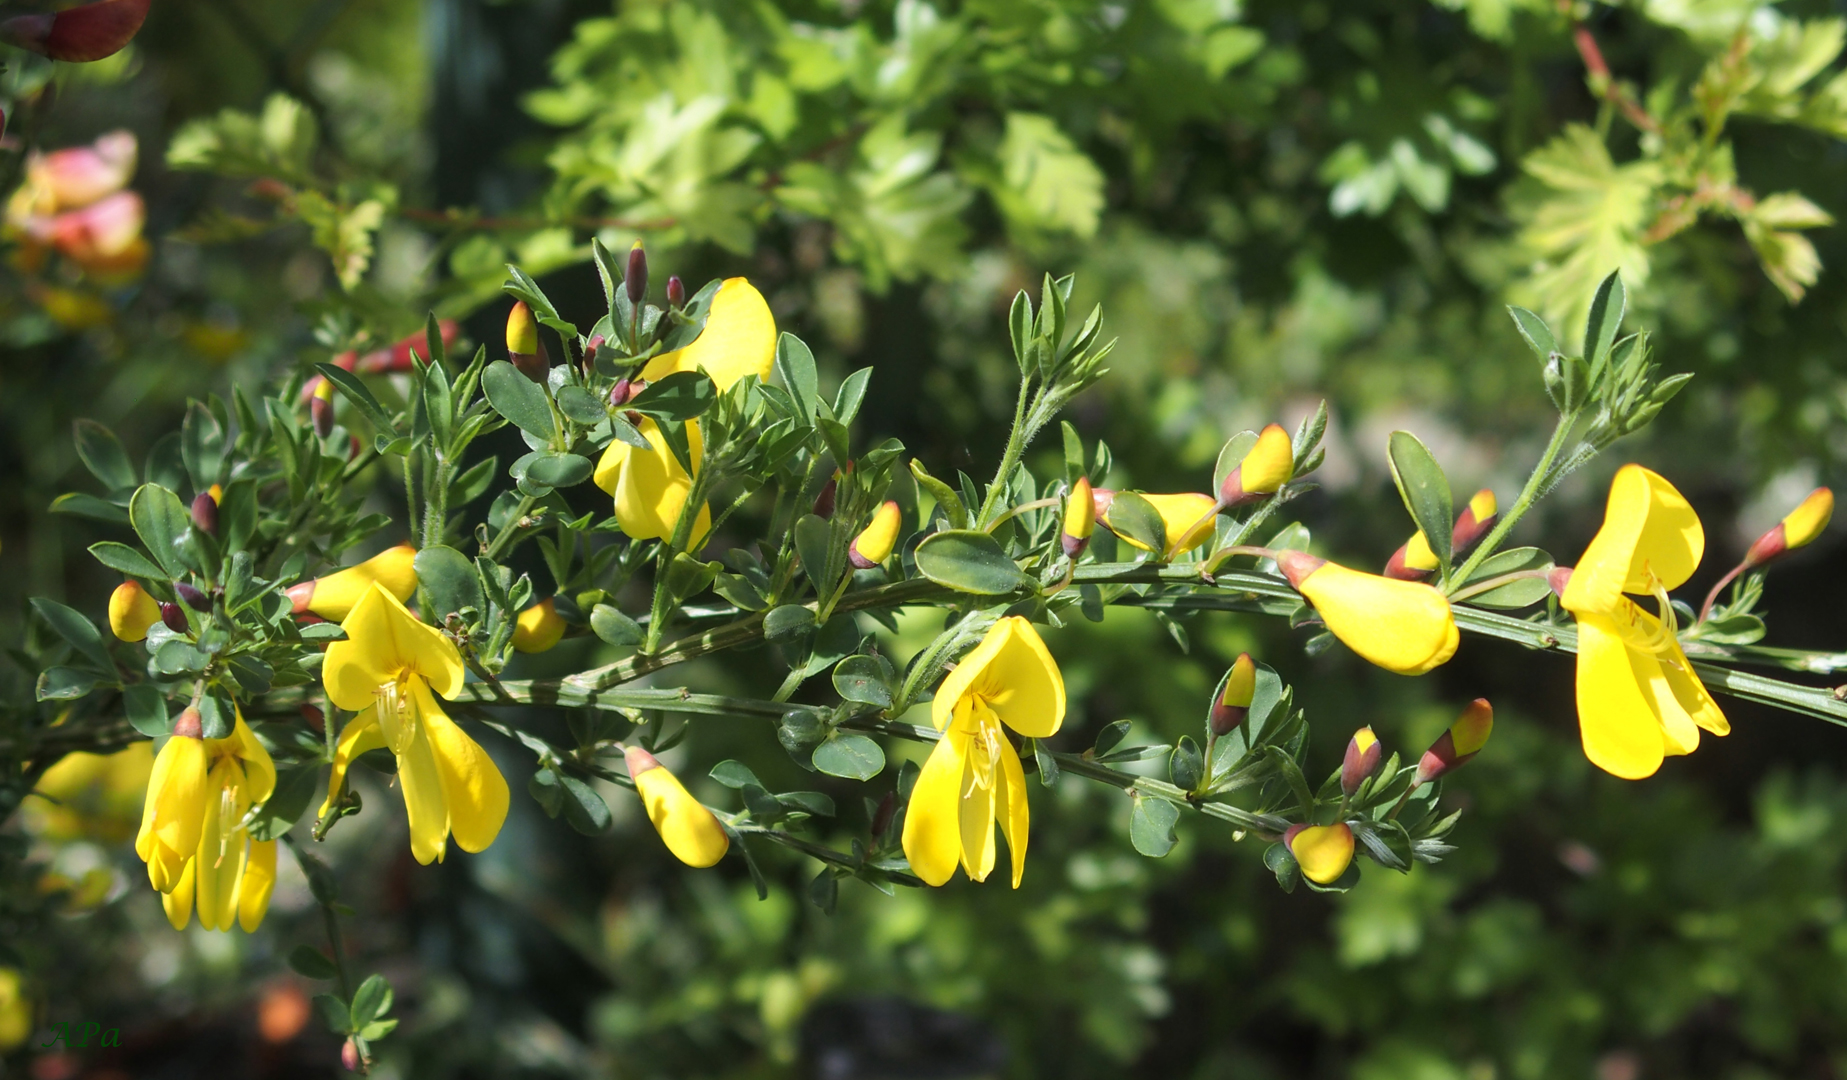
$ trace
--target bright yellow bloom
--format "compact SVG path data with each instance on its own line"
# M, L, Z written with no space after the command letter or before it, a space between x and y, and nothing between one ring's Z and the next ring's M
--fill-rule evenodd
M869 524L851 543L849 549L849 561L855 569L870 569L882 564L890 555L895 545L901 523L901 511L896 501L885 501L875 512Z
M1354 836L1348 825L1341 823L1328 826L1294 825L1285 833L1285 843L1296 860L1304 876L1318 884L1327 885L1339 879L1351 863L1355 846Z
M134 580L126 580L112 592L108 607L109 623L112 633L123 642L137 642L145 639L148 629L161 618L157 602Z
M509 354L537 354L539 345L538 325L528 304L519 300L510 309L505 328L505 342Z
M1383 576L1396 580L1415 581L1425 581L1440 565L1422 530L1417 530L1409 540L1398 549L1388 561Z
M650 820L670 851L685 864L698 868L708 867L717 863L728 851L729 837L711 811L691 796L677 778L647 751L638 747L628 747L625 751L625 762Z
M1287 431L1273 422L1264 428L1254 446L1221 484L1219 502L1221 506L1232 507L1276 492L1293 477L1294 465L1292 441Z
M1687 754L1698 746L1700 727L1720 736L1729 733L1729 724L1691 668L1679 644L1668 591L1689 579L1703 555L1703 530L1695 513L1677 490L1659 475L1634 464L1623 467L1613 480L1603 525L1572 572L1560 603L1577 617L1579 635L1576 690L1582 740L1588 759L1618 777L1636 779L1654 774L1665 756ZM1646 613L1623 594L1653 595L1662 618Z
M1061 547L1066 557L1075 559L1083 552L1093 532L1096 517L1092 486L1087 477L1080 477L1072 487L1068 496L1062 521L1061 536Z
M1214 736L1223 737L1241 725L1247 717L1255 692L1255 664L1248 653L1241 653L1234 662L1225 679L1223 688L1209 713L1210 730Z
M705 327L691 345L653 358L643 369L639 378L651 383L676 372L704 370L721 393L748 374L767 381L772 371L777 334L774 319L763 296L744 278L727 279L714 296ZM651 446L645 451L616 439L608 445L594 472L594 483L616 498L615 515L624 533L635 539L670 538L691 488L692 477L673 455L653 419L643 418L637 429ZM701 506L688 547L697 548L711 528L709 508ZM695 476L703 446L697 421L688 421L686 429Z
M1448 661L1459 645L1459 636L1448 601L1431 586L1366 574L1296 551L1282 551L1276 562L1293 587L1313 604L1329 631L1355 652L1375 665L1400 674L1415 675L1424 673Z
M1136 492L1138 496L1150 504L1162 520L1168 548L1161 555L1166 562L1199 546L1212 538L1215 531L1218 505L1210 496L1196 493L1166 494L1151 494ZM1140 550L1151 551L1147 546L1112 526L1110 516L1116 492L1100 489L1094 493L1094 500L1100 509L1096 516L1127 544Z
M417 582L414 561L417 551L410 544L402 544L389 549L363 562L328 575L295 585L287 590L296 614L308 613L329 621L344 620L376 581L398 600L407 602L416 590Z
M1065 688L1059 668L1030 622L1020 616L1001 618L940 686L933 701L932 722L943 733L913 786L901 841L914 873L933 887L946 883L959 863L972 880L985 881L996 862L994 830L997 817L1011 853L1013 887L1022 879L1028 839L1029 814L1023 768L1002 726L1029 738L1046 738L1060 729L1065 711Z
M105 755L77 752L62 757L39 778L34 790L47 798L25 800L19 808L29 831L55 839L88 837L119 842L135 836L154 762L153 742L142 739L115 753Z
M542 653L555 646L562 637L566 626L564 619L557 613L554 598L548 598L528 608L519 614L511 641L516 650L526 653Z
M390 748L398 762L397 778L405 799L413 856L422 864L443 860L451 832L464 851L480 852L495 840L510 806L507 784L488 754L441 710L435 695L450 699L462 691L465 666L456 648L441 632L419 621L385 587L373 586L341 624L348 638L329 645L322 670L327 696L338 707L359 712L341 732L322 816L331 811L351 762L366 750Z
M276 877L277 840L250 841L240 828L235 846L227 850L222 859L236 858L231 867L207 859L204 854L188 862L176 888L162 896L163 908L173 929L182 930L188 925L196 897L201 925L210 930L229 931L233 917L245 932L254 932L266 914Z
M26 995L21 971L4 966L0 971L0 1054L9 1053L24 1044L31 1034L33 1023L33 1007L30 998Z
M1811 542L1825 530L1831 519L1834 503L1831 489L1823 487L1814 490L1789 514L1774 527L1753 543L1744 560L1745 568L1756 567L1790 550L1802 547Z

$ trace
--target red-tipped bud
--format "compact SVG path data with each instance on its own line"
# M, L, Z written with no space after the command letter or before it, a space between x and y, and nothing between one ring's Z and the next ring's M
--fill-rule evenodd
M1367 726L1360 729L1353 735L1346 750L1341 771L1341 786L1344 794L1350 798L1356 793L1364 781L1376 773L1382 763L1383 746L1371 728Z
M151 0L103 0L52 14L24 14L0 21L0 40L54 59L69 62L90 62L107 58L124 48L143 25Z
M205 533L216 536L218 531L218 503L209 492L200 492L192 502L190 511L193 524L195 528Z
M632 380L626 377L617 380L611 389L609 399L612 406L619 408L635 398L647 385L645 381L638 379Z
M1067 558L1076 559L1084 551L1094 530L1096 515L1095 501L1088 477L1080 477L1073 485L1067 499L1061 530L1061 547Z
M1555 566L1547 574L1547 583L1556 597L1562 598L1572 576L1573 568L1564 566Z
M355 1037L349 1036L342 1046L340 1057L342 1067L348 1072L359 1073L363 1070L363 1061Z
M1423 756L1418 765L1414 786L1429 782L1462 765L1478 753L1488 740L1493 726L1493 710L1487 699L1477 699L1468 705L1460 716Z
M184 612L178 604L162 601L159 606L161 621L167 628L175 633L185 633L189 628L188 620Z
M1305 552L1293 550L1285 550L1278 553L1276 560L1278 567L1293 588L1300 590L1304 581L1310 576L1326 564L1327 560L1313 556Z
M871 835L876 839L884 835L889 828L895 815L896 805L895 792L887 792L877 806L871 822Z
M1805 546L1821 534L1830 522L1833 506L1833 497L1830 488L1822 487L1811 492L1798 507L1757 540L1748 551L1744 561L1745 567L1756 567L1789 551Z
M309 402L311 425L317 437L324 439L330 437L334 423L333 388L331 383L323 380L315 388Z
M1293 450L1290 436L1280 425L1270 424L1259 434L1258 441L1220 485L1219 500L1221 506L1229 508L1273 494L1292 478L1294 466Z
M683 307L686 300L684 283L679 276L670 276L667 285L667 297L669 305L676 309Z
M209 612L211 608L211 601L206 594L191 584L184 582L176 582L172 585L176 593L186 605L199 612Z
M1397 580L1412 581L1426 581L1440 565L1435 555L1431 550L1421 530L1416 533L1392 555L1385 567L1383 576Z
M1333 883L1343 875L1351 863L1354 851L1354 837L1348 824L1341 823L1327 826L1292 825L1284 834L1284 843L1296 860L1304 876L1315 883L1325 885Z
M1498 512L1496 498L1492 490L1484 488L1475 493L1456 520L1452 530L1452 552L1458 556L1463 555L1482 539L1493 526Z
M876 510L870 523L851 543L848 554L849 563L856 569L870 569L883 563L890 555L895 545L901 523L901 512L897 502L887 500Z
M824 519L832 519L835 507L838 474L828 479L818 494L814 502L812 510L813 514Z
M546 382L549 371L549 361L538 331L538 325L528 305L521 301L515 303L509 313L506 325L505 338L510 362L533 382Z
M299 708L299 712L305 723L318 734L324 732L325 719L323 711L315 705L303 703Z
M640 241L636 241L629 252L624 283L629 301L633 305L639 306L646 296L649 270L643 245Z
M1242 653L1236 660L1229 671L1210 711L1209 722L1211 733L1218 738L1228 735L1246 720L1254 696L1255 684L1255 663L1247 653Z
M202 738L203 727L201 715L196 708L190 707L184 709L176 720L172 730L172 735L176 737L198 739Z

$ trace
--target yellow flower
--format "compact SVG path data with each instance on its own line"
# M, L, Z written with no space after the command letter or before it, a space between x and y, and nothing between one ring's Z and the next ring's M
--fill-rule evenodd
M1275 493L1292 478L1294 469L1293 447L1289 433L1279 425L1272 423L1264 428L1254 446L1221 484L1219 506L1232 507Z
M1168 562L1211 539L1215 533L1218 505L1210 496L1196 493L1166 494L1151 494L1136 492L1138 496L1150 504L1162 520L1168 549L1160 555ZM1093 496L1096 507L1096 517L1127 544L1140 550L1151 551L1147 546L1111 525L1110 515L1115 499L1115 491L1097 488Z
M1014 615L1001 619L943 682L933 701L932 720L943 734L914 783L901 842L914 872L933 887L946 883L959 863L972 880L985 881L995 864L994 829L997 817L1011 853L1013 886L1017 889L1023 873L1028 837L1029 814L1023 767L1002 726L1029 738L1045 738L1060 729L1065 711L1065 689L1060 670L1029 621Z
M1667 591L1687 581L1703 556L1703 530L1695 513L1677 490L1659 475L1634 464L1622 467L1612 482L1604 523L1571 573L1560 604L1576 616L1579 634L1576 691L1582 741L1588 759L1618 777L1636 779L1654 774L1665 756L1690 753L1699 743L1699 727L1724 736L1730 725L1691 668L1677 640L1675 619ZM1662 618L1647 613L1628 599L1626 593L1654 596Z
M413 561L418 551L409 544L402 544L389 549L359 564L319 578L297 584L287 590L295 614L311 614L328 621L343 620L376 581L400 601L408 601L418 585Z
M375 585L362 597L342 624L348 638L329 645L322 669L329 700L341 708L359 712L340 733L322 817L332 809L350 763L364 751L389 748L398 760L397 778L405 799L413 856L422 864L443 859L451 832L464 851L480 852L495 840L510 806L507 784L490 757L441 710L435 695L450 698L461 692L465 668L457 649L441 632L419 621L385 588Z
M201 925L210 930L229 931L233 917L245 932L254 932L266 914L276 875L277 841L246 840L246 834L240 828L235 847L226 850L223 859L237 858L232 866L210 860L203 854L187 863L177 887L162 896L163 908L173 929L182 930L188 925L196 897Z
M1425 581L1440 565L1423 532L1419 530L1389 558L1383 576L1396 580L1413 581Z
M1093 532L1096 517L1092 486L1087 477L1080 477L1072 487L1068 496L1062 520L1061 537L1061 549L1068 558L1075 559L1082 554Z
M712 812L691 796L677 778L647 751L638 747L625 749L625 762L650 820L670 851L685 864L698 868L708 867L717 863L728 851L729 838Z
M1254 699L1255 685L1255 665L1248 653L1240 653L1227 674L1221 691L1208 714L1211 733L1218 738L1227 735L1244 722Z
M1459 635L1447 600L1431 586L1358 572L1298 551L1280 551L1276 562L1292 586L1313 604L1329 631L1355 652L1375 665L1400 674L1415 675L1424 673L1448 661L1459 645Z
M1774 527L1752 544L1744 560L1745 568L1756 567L1784 553L1808 545L1825 530L1831 519L1834 501L1831 489L1822 486L1813 491Z
M16 968L0 967L0 1054L9 1053L26 1042L32 1031L33 1011L32 1002L25 992L22 974Z
M704 370L721 393L748 374L767 381L772 370L777 333L773 316L761 294L744 277L727 279L713 297L705 328L689 346L653 358L643 369L639 378L651 383L676 372ZM594 482L615 498L615 516L624 533L635 539L670 539L691 488L692 477L673 455L654 420L644 417L637 429L650 445L646 451L615 439L609 444L595 470ZM686 429L695 476L703 446L697 421L688 421ZM688 547L697 548L710 528L709 508L701 506Z
M126 580L111 593L108 609L110 630L120 641L135 642L144 640L148 630L160 617L158 603L134 580Z
M135 836L154 761L151 741L142 740L112 754L69 753L43 774L33 790L50 798L25 800L20 807L29 832L57 839L84 837L119 841Z
M1296 860L1304 876L1317 884L1328 885L1339 879L1351 863L1355 846L1354 836L1348 825L1341 823L1328 826L1293 825L1286 831L1284 842Z
M1493 726L1493 708L1486 698L1478 698L1471 702L1457 719L1422 756L1415 774L1414 787L1429 782L1466 763L1484 747L1491 734Z
M562 637L565 630L565 620L557 613L554 598L548 598L518 614L511 642L516 650L526 653L542 653L555 646Z
M850 544L848 558L854 569L870 569L882 564L890 555L895 545L901 522L900 508L895 501L885 501L875 512L869 524Z
M1474 546L1492 527L1499 509L1493 490L1484 488L1477 491L1457 518L1452 530L1452 549L1458 556Z

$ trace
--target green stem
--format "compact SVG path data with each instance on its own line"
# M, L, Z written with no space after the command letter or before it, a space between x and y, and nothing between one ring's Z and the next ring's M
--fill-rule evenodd
M1445 583L1446 593L1453 593L1491 555L1496 551L1512 529L1531 507L1552 478L1550 474L1556 460L1578 419L1578 412L1561 415L1547 446L1515 502L1498 520L1492 530L1460 568L1451 573Z
M1497 576L1473 583L1451 594L1449 598L1452 603L1458 603L1473 597L1484 594L1500 587L1520 580L1547 577L1549 570L1529 569Z
M423 540L419 526L420 520L416 507L416 490L414 480L413 454L407 453L402 457L403 477L407 507L406 522L410 532L412 544L420 549L423 545Z
M482 554L486 558L491 561L498 559L507 549L510 543L521 530L520 522L524 520L537 503L537 499L531 496L523 495L508 521Z
M1016 409L1009 432L1008 440L995 476L983 501L980 512L974 523L976 528L985 528L1000 499L1009 489L1011 476L1025 450L1024 424L1029 396L1032 391L1032 377L1023 374L1016 402Z

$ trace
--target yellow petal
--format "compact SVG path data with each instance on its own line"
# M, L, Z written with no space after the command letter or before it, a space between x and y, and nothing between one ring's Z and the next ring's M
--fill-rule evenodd
M193 906L195 881L194 860L188 860L173 889L162 895L162 906L171 926L176 930L184 930L190 921Z
M1000 774L997 783L997 807L1001 827L1009 849L1012 869L1012 887L1018 889L1023 877L1029 834L1029 809L1027 799L1027 789L1021 761L1010 743L1004 740L1001 744Z
M178 861L190 857L198 848L203 821L207 779L206 747L201 739L177 736L169 738L157 757L150 778L136 850L149 863L150 879L156 889L169 892L177 883Z
M902 846L913 872L930 886L941 886L949 880L960 860L962 847L960 820L961 788L968 748L968 736L951 730L936 744L914 784L906 811L902 836Z
M1787 547L1793 550L1812 542L1827 526L1831 518L1834 500L1830 488L1822 487L1811 492L1798 507L1782 519ZM112 600L111 612L113 621L114 604Z
M1677 642L1673 646L1672 661L1661 664L1666 681L1678 704L1698 727L1719 736L1730 734L1729 722L1701 681L1693 673Z
M201 924L208 930L228 929L235 909L237 876L241 859L244 832L236 826L241 816L234 804L229 805L217 795L227 783L230 766L226 763L214 768L206 805L201 840L194 863L197 904Z
M626 534L635 539L666 539L671 537L690 491L692 479L668 447L664 436L653 418L644 418L638 429L651 446L645 451L632 447L620 469L615 488L615 512L618 523ZM703 451L703 442L697 421L686 425L690 458L696 470ZM696 547L709 529L709 510L702 508L689 547Z
M1405 546L1404 562L1407 567L1422 571L1433 571L1439 568L1439 561L1431 549L1423 532L1419 530L1410 539Z
M250 842L238 892L238 924L246 932L254 932L263 920L273 889L276 875L277 841L254 841Z
M1349 826L1343 823L1329 826L1316 826L1291 830L1287 845L1297 861L1304 876L1316 883L1326 885L1338 880L1350 865L1354 851L1354 837Z
M466 671L457 649L442 632L416 619L396 597L382 587L371 586L342 624L348 638L329 645L323 665L323 682L330 699L341 708L357 711L371 706L380 686L393 681L406 669L424 677L438 695L449 699L460 693Z
M894 548L901 523L901 511L896 501L888 501L882 503L865 529L856 536L852 543L852 551L867 563L873 565L882 564L889 556Z
M315 580L304 610L327 620L344 620L375 583L401 601L406 601L415 593L417 582L414 566L416 549L407 543L389 549L365 561Z
M983 752L978 745L971 745L961 780L958 813L958 829L960 837L960 863L967 877L976 882L985 881L993 869L997 855L995 835L997 775L986 789L974 784L977 757ZM994 762L993 773L999 774L999 762Z
M1652 673L1647 669L1659 667L1650 656L1628 648L1618 620L1595 612L1578 615L1578 656L1576 676L1576 694L1582 742L1586 756L1594 764L1619 778L1638 779L1654 774L1663 760L1665 745L1661 723L1654 710L1654 701L1644 689Z
M1289 433L1279 425L1272 423L1263 428L1256 443L1240 463L1240 481L1244 493L1269 494L1279 490L1293 476L1293 449Z
M634 448L619 439L612 439L599 459L593 474L593 482L607 494L614 496L618 488L622 470Z
M516 650L526 653L542 653L555 646L562 637L565 630L565 622L557 612L554 599L549 597L520 613L516 620L516 627L512 636L512 644Z
M1196 493L1168 494L1153 494L1137 493L1152 506L1162 519L1167 543L1167 551L1163 556L1170 559L1193 549L1211 538L1215 531L1217 502L1209 496ZM1118 533L1119 539L1140 550L1151 550L1131 537ZM1103 521L1108 524L1107 510Z
M713 297L706 324L692 345L656 357L645 366L641 377L651 383L675 372L705 370L721 392L745 376L753 374L767 382L772 369L777 336L775 320L763 296L743 277L727 278Z
M1330 632L1360 656L1387 670L1409 675L1423 674L1449 660L1460 641L1449 605L1438 591L1427 585L1358 572L1334 563L1325 563L1304 578L1297 590L1314 605Z
M728 852L729 838L714 815L688 793L678 779L650 755L638 748L630 748L627 757L630 772L649 819L670 851L686 865L702 869L716 864Z
M136 581L125 581L112 592L108 607L109 623L113 634L120 640L127 642L144 641L148 630L160 617L159 605Z
M443 713L427 689L418 685L411 689L419 711L419 727L430 742L441 777L442 790L450 825L458 845L467 852L481 852L493 842L507 817L510 793L506 781L486 751Z
M450 826L448 812L444 797L441 772L436 762L432 742L424 725L420 725L403 753L397 755L398 768L397 777L405 802L413 857L422 865L444 859Z
M362 754L374 749L384 748L386 744L382 730L378 722L375 707L369 707L347 723L337 741L326 797L316 817L323 819L331 812L335 798L342 789L347 771L353 761Z
M1697 567L1703 554L1703 527L1684 497L1664 478L1633 463L1619 470L1612 482L1604 522L1579 561L1561 599L1562 606L1574 612L1613 612L1621 593L1649 594L1657 583L1670 590L1685 582Z
M940 686L933 703L932 720L939 731L948 727L958 702L969 693L980 694L1003 723L1020 734L1036 738L1047 737L1060 729L1066 708L1065 688L1057 665L1031 623L1023 617L1010 616L997 621L974 651L970 652Z
M242 718L240 709L236 709L232 735L224 740L208 741L208 752L227 750L236 756L242 765L244 796L248 804L262 804L273 794L276 777L275 767L269 754Z

